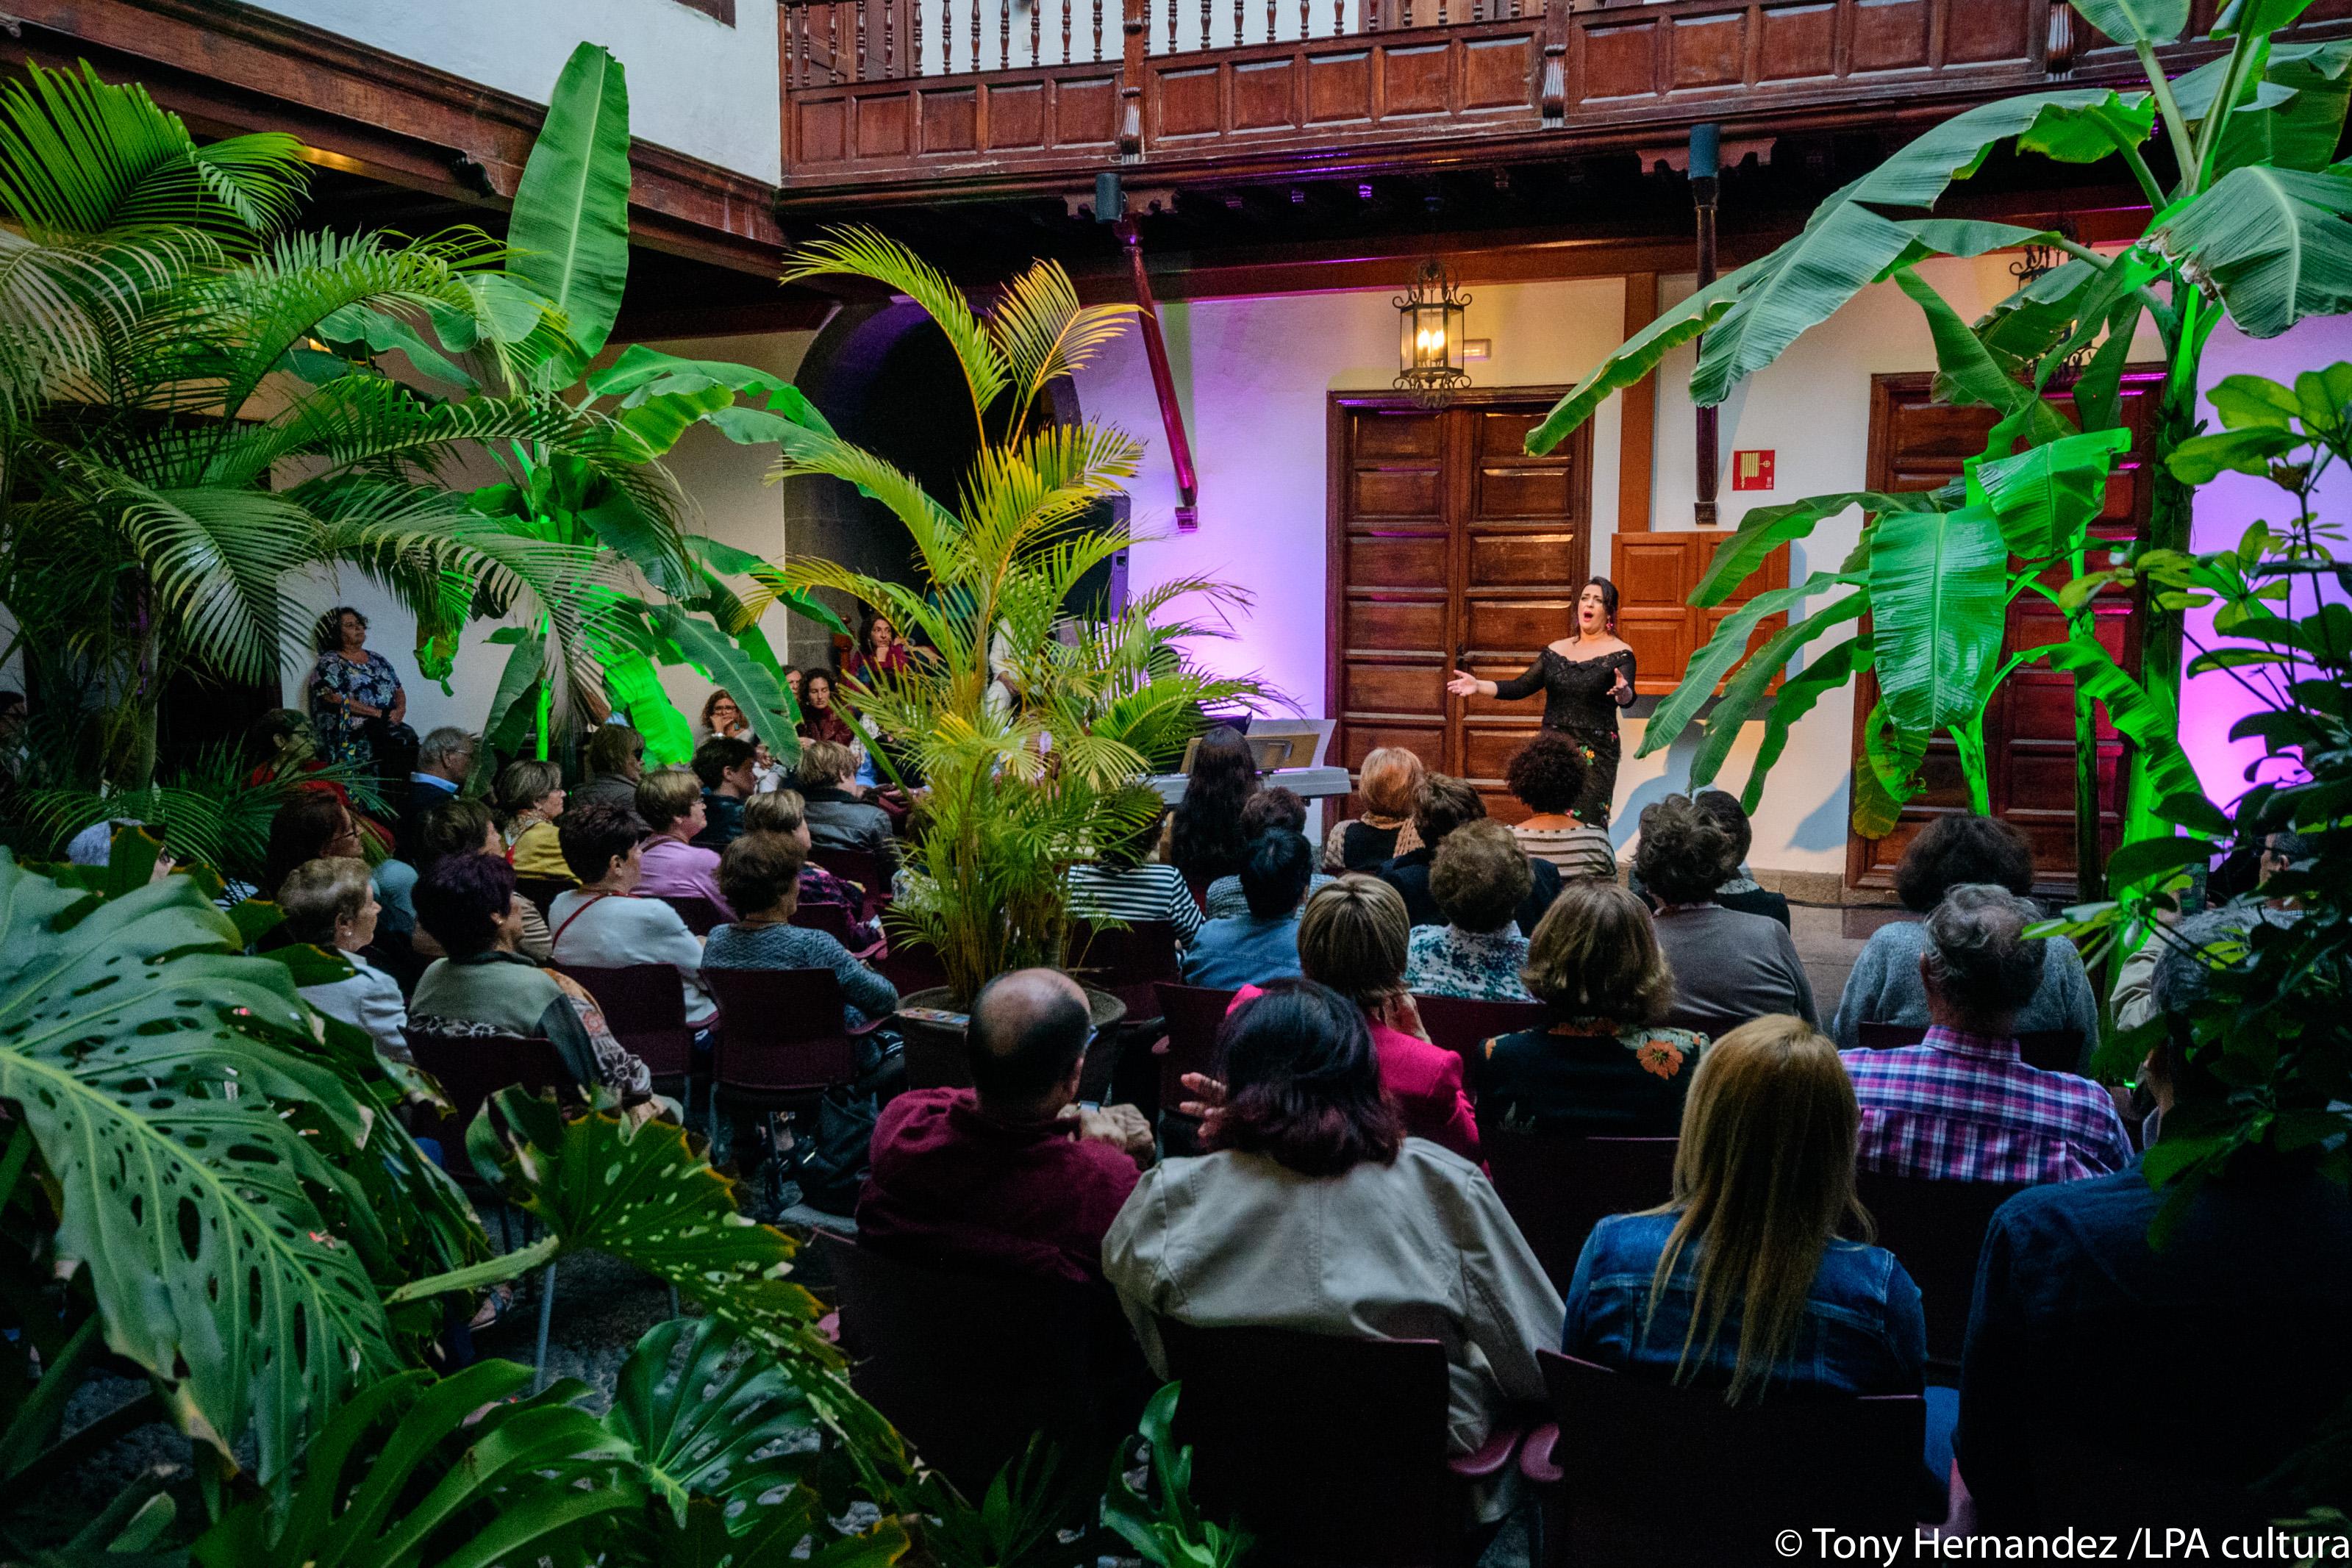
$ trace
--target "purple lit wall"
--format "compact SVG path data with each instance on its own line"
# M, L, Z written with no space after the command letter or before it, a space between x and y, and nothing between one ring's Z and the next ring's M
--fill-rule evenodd
M2263 705L2229 673L2197 675L2183 685L2181 738L2209 797L2228 803L2246 789L2245 768L2264 754L2260 740L2231 742L2228 732L2240 718ZM2352 359L2352 318L2310 319L2278 339L2250 340L2225 322L2214 334L2206 352L2202 379L2208 391L2230 374L2254 374L2291 384L2297 373ZM2202 551L2228 548L2259 517L2282 526L2293 516L2293 497L2264 479L2227 473L2199 491L2193 524L2192 547ZM2352 513L2352 480L2340 470L2323 483L2315 500L2320 517L2340 522ZM2188 626L2192 642L2215 646L2211 611L2192 611ZM2306 591L2298 589L2294 608L2307 612L2313 603ZM2210 430L2221 428L2209 404L2203 408Z

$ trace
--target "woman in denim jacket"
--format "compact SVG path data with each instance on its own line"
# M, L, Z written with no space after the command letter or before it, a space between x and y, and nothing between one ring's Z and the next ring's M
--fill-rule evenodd
M1630 1372L1724 1391L1727 1404L1784 1395L1916 1395L1923 1387L1925 1327L1918 1288L1891 1252L1834 1235L1846 1215L1869 1225L1854 1197L1855 1096L1832 1041L1796 1018L1775 1014L1727 1032L1703 1057L1687 1092L1670 1204L1657 1210L1602 1219L1584 1247L1568 1293L1563 1348L1569 1354Z

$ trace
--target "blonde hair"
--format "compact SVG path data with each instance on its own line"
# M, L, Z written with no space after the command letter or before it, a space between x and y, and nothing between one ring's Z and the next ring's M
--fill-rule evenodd
M760 831L790 834L797 831L805 822L804 798L797 791L787 788L753 795L744 805L743 822L746 832Z
M833 742L810 739L803 742L795 773L803 788L836 785L851 777L857 766L856 754L849 747Z
M1300 967L1306 977L1331 988L1363 1007L1400 990L1407 959L1409 915L1400 893L1387 883L1366 874L1348 874L1317 891L1307 902L1297 935Z
M1654 1024L1664 1019L1674 993L1674 976L1654 932L1648 908L1637 895L1613 882L1580 878L1567 883L1534 931L1522 977L1529 990L1563 1017L1606 1017L1622 1025Z
M1410 818L1413 813L1425 775L1425 767L1420 756L1406 748L1382 746L1366 756L1360 767L1358 792L1370 810L1390 818Z
M688 768L671 766L646 774L637 782L635 799L636 811L655 833L664 832L692 811L696 802L701 799L702 788L697 775Z
M1679 1384L1713 1351L1727 1311L1739 1311L1738 1344L1727 1404L1762 1395L1777 1364L1791 1349L1821 1260L1843 1218L1853 1215L1865 1239L1872 1236L1871 1221L1855 1197L1854 1165L1859 1113L1853 1085L1832 1040L1796 1017L1769 1014L1735 1029L1705 1051L1686 1093L1669 1205L1652 1212L1677 1217L1654 1274L1644 1318L1645 1329L1685 1248L1696 1246L1695 1294L1675 1376Z

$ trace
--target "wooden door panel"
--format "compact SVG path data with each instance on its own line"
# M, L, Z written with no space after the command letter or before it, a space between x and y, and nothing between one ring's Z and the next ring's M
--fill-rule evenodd
M1575 592L1587 575L1590 433L1540 459L1525 455L1522 442L1560 394L1554 389L1478 389L1438 411L1419 411L1387 394L1335 394L1330 402L1328 706L1339 726L1333 754L1353 771L1380 745L1406 746L1433 769L1476 779L1497 815L1523 814L1499 795L1502 768L1541 722L1541 701L1449 700L1442 685L1458 658L1478 674L1499 680L1517 676L1538 650L1570 629Z
M2045 894L2063 897L2073 891L2074 685L2071 678L2044 668L2013 674L1987 711L1989 789L1994 813L2020 828L2035 845L2039 885ZM1932 377L1908 373L1874 378L1869 486L1895 492L1935 488L1960 474L1965 461L1982 451L1993 415L1985 408L1948 408L1930 402ZM2094 536L2118 544L2139 537L2148 516L2151 481L2143 458L2162 372L2145 366L2127 371L2121 395L2124 421L2134 444L2110 476ZM1888 887L1894 867L1915 833L1936 815L1969 809L1969 796L1951 744L1939 738L1931 747L1922 771L1928 787L1891 833L1874 841L1849 833L1848 884ZM2111 591L2095 601L2100 644L2127 671L2138 668L2142 623L2137 597ZM2066 622L2054 605L2029 591L2011 608L2003 653L2064 640ZM2120 802L2114 785L2124 746L2101 709L2097 720L2101 801L2110 847L2120 835ZM1858 767L1862 724L1877 697L1876 682L1867 675L1857 683L1854 743ZM2060 587L2072 573L2062 565L2043 575L2049 587ZM2051 400L2074 415L2070 395ZM2095 550L2089 565L2105 565Z

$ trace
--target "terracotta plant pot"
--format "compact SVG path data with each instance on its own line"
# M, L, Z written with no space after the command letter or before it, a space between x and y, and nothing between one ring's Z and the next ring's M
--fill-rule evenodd
M971 1083L966 1051L964 1023L908 1016L906 1009L930 1009L944 1012L950 1009L950 990L937 987L903 997L895 1022L905 1042L908 1088L968 1087ZM1086 988L1099 1051L1117 1040L1118 1026L1126 1017L1126 1005L1115 995L1090 986ZM1087 1082L1093 1082L1097 1076L1090 1062Z

